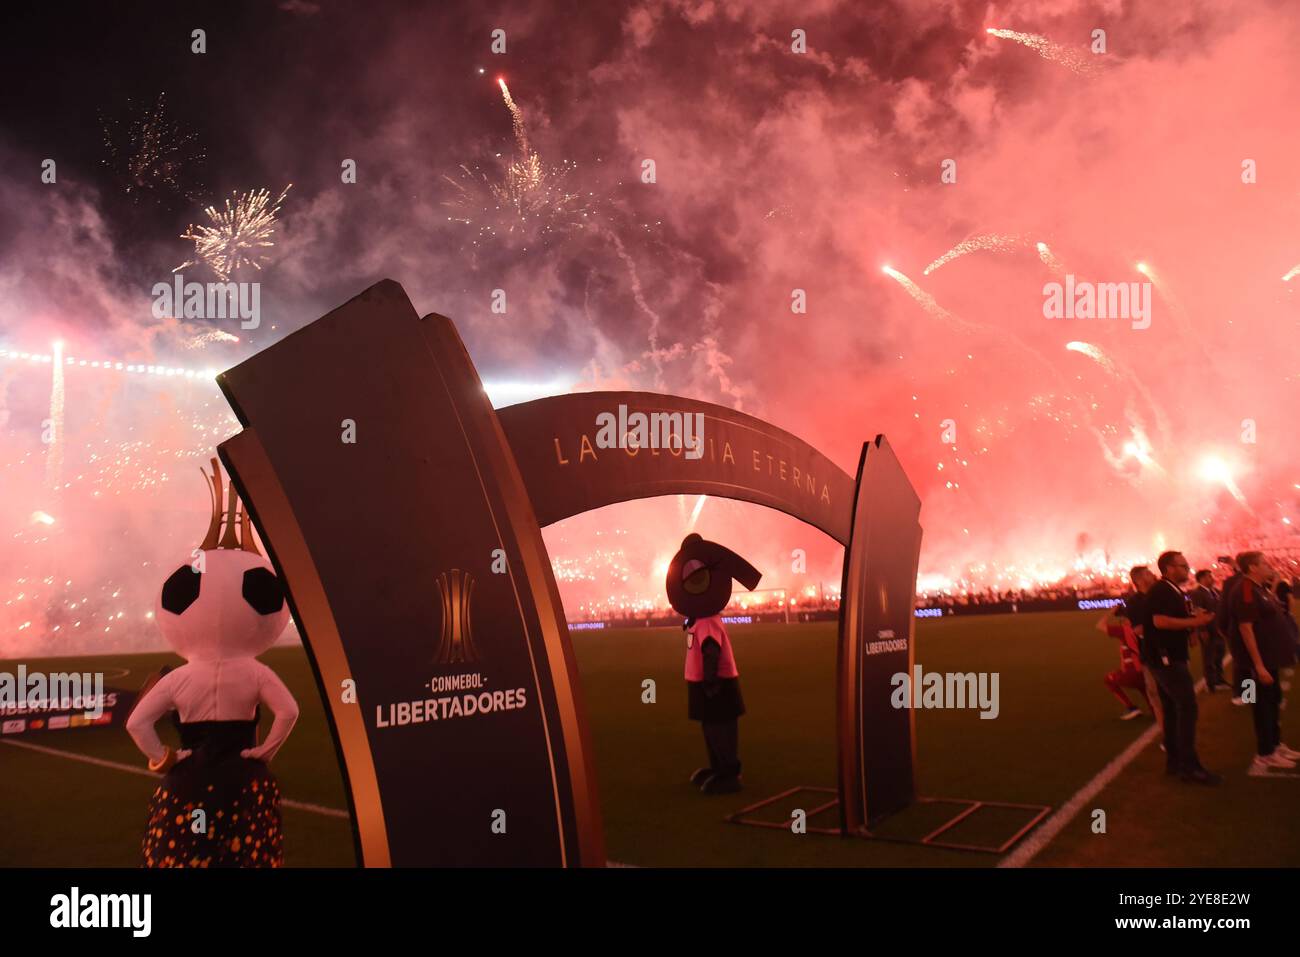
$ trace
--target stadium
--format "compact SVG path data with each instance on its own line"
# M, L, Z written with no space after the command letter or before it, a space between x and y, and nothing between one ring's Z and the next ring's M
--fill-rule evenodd
M1038 918L1068 900L1057 929L1156 917L1177 930L1278 922L1266 896L1195 909L1222 891L1278 890L1272 873L1300 864L1300 725L1293 684L1300 655L1300 457L1296 445L1299 136L1286 122L1300 91L1300 16L1275 4L1033 3L654 0L341 5L312 0L119 8L60 0L16 13L0 63L0 647L0 906L52 930L101 928L115 888L155 899L159 935L181 934L197 887L220 914L248 894L247 871L277 869L285 898L396 923L421 915L422 870L446 872L502 926L500 902L541 900L536 871L562 871L575 901L727 890L713 924L757 900L859 893L846 870L881 869L897 901L950 900L968 926L1010 899ZM484 870L520 893L475 892Z

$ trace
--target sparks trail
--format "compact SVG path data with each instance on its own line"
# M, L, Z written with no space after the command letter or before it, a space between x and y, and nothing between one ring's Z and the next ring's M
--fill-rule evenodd
M693 508L687 524L688 531L694 531L700 514L705 504L707 496L702 494L699 495Z
M1065 349L1086 356L1098 365L1115 381L1128 385L1146 404L1154 418L1162 447L1167 447L1170 437L1170 429L1167 417L1141 379L1129 368L1113 358L1096 345L1081 341L1071 341L1066 344ZM1125 417L1129 425L1131 438L1124 446L1122 456L1114 456L1107 445L1103 445L1108 463L1121 470L1125 457L1131 457L1145 465L1164 471L1151 456L1151 444L1147 438L1146 425L1141 416L1130 401L1125 399Z
M1117 374L1115 365L1109 357L1097 346L1081 341L1071 341L1066 344L1066 349L1087 356L1099 365L1111 375Z
M1029 48L1045 59L1063 66L1080 75L1089 75L1097 72L1098 67L1095 61L1078 49L1060 44L1040 35L993 28L988 28L985 33L999 38L1013 41Z
M998 342L1011 345L1027 354L1047 368L1058 381L1062 381L1061 374L1051 362L1038 351L1013 334L1004 330L993 330L979 324L970 322L961 318L940 306L934 298L903 273L887 265L882 267L882 271L898 282L922 307L928 314L958 328L976 335L995 336Z
M165 93L160 93L154 106L145 109L126 122L100 116L103 143L108 155L102 161L114 174L125 193L136 203L149 194L158 202L168 193L194 202L201 190L200 184L186 185L185 178L204 162L206 155L198 145L197 135L185 130L167 115Z
M903 273L887 265L881 270L897 281L928 314L968 333L992 338L998 346L1013 348L1043 367L1057 384L1062 394L1077 407L1086 427L1106 449L1105 439L1094 423L1091 410L1079 395L1072 391L1061 372L1047 357L1014 334L1006 330L995 330L963 319L940 306L934 298Z
M1187 347L1196 349L1209 368L1221 376L1220 367L1221 355L1210 353L1204 336L1194 334L1192 321L1189 314L1173 291L1169 283L1150 263L1142 261L1135 264L1135 269L1149 280L1161 300L1167 308L1167 313L1178 328L1179 340Z
M990 233L974 236L964 240L925 267L922 275L928 275L949 262L973 252L982 251L1008 252L1027 246L1028 240L1022 236Z
M940 306L933 296L923 290L912 280L904 274L886 264L881 270L901 285L915 301L919 303L928 314L964 330L977 333L986 331L979 326L962 319Z
M659 330L661 323L660 316L645 301L639 276L635 262L627 251L620 237L612 230L607 232L614 244L615 251L624 264L628 272L631 290L636 305L649 318L649 326L646 333L648 345L647 355L654 365L656 375L655 384L658 389L664 389L663 369L662 360L671 356L659 347Z
M731 378L726 368L734 362L730 355L721 350L715 334L708 334L692 347L693 352L703 354L708 370L717 379L719 391L732 399L732 407L738 410L744 410L744 392Z
M504 102L512 116L512 126L518 150L520 155L526 155L531 152L527 137L527 133L523 118L522 112L513 99L503 78L499 78L498 83L502 92Z
M272 239L281 205L293 184L289 184L273 202L265 189L243 194L233 193L221 212L211 205L204 210L212 225L189 226L181 238L195 242L195 257L172 270L177 272L201 262L207 264L223 282L237 269L248 265L260 271L264 260L263 251L275 245Z
M186 343L185 348L189 350L199 349L216 342L232 342L237 343L241 341L239 337L221 330L215 330L195 335Z

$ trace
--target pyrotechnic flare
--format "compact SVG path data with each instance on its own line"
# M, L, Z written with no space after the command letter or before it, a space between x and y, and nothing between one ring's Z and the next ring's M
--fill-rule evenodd
M1284 282L1288 282L1297 275L1300 275L1300 264L1295 265L1287 273L1283 275L1282 280Z
M1124 442L1120 455L1113 454L1107 444L1103 443L1103 448L1106 460L1119 474L1136 486L1144 471L1148 470L1162 477L1166 476L1166 471L1152 455L1153 450L1144 425L1130 406L1126 404L1125 415L1129 425L1130 438ZM1142 469L1135 473L1130 465L1136 461Z
M62 341L56 341L53 345L52 374L49 415L52 432L47 453L46 468L46 486L56 493L62 484L65 412L64 362Z
M264 250L274 246L273 237L281 204L293 184L289 184L273 202L266 189L242 194L236 193L226 200L223 212L210 205L205 211L212 225L196 226L191 224L181 238L195 241L195 258L175 267L176 272L200 262L206 263L222 281L228 280L232 272L246 265L261 270Z
M1092 359L1111 375L1116 375L1117 371L1113 362L1099 347L1082 341L1070 341L1065 348L1069 351L1076 352L1087 356Z
M1040 258L1054 273L1063 274L1065 270L1063 264L1051 251L1045 242L1039 242L1035 245Z
M126 193L137 203L143 195L152 194L156 200L165 192L193 201L196 197L199 185L187 186L184 181L205 159L205 154L197 144L197 136L184 130L167 116L164 93L160 93L154 106L145 110L125 124L101 116L103 142L108 154L102 163L113 170Z
M1023 247L1027 242L1025 237L1017 235L991 234L982 234L964 240L924 268L923 274L928 275L942 266L969 253L980 251L1008 252Z
M1025 33L1001 29L990 28L985 31L992 36L1013 41L1031 49L1045 59L1066 67L1077 74L1086 75L1096 72L1097 64L1088 55L1077 49L1056 43L1041 35Z
M1220 484L1228 491L1238 503L1248 508L1250 508L1243 494L1237 485L1230 466L1225 460L1215 454L1207 454L1202 460L1200 466L1201 477L1208 481Z
M188 341L185 347L190 350L201 348L215 342L230 342L237 343L241 341L237 336L221 330L215 330L196 335Z
M1134 426L1131 433L1133 437L1123 445L1124 454L1133 458L1145 466L1159 468L1152 457L1150 444L1144 432L1138 427Z

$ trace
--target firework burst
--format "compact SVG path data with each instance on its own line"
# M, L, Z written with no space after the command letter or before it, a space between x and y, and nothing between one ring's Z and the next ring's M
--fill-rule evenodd
M236 270L246 265L261 270L265 250L274 246L273 238L281 205L293 184L289 184L273 202L267 190L231 195L221 212L211 205L204 210L211 224L194 227L192 223L180 237L195 243L194 258L175 268L173 273L201 262L207 264L223 282Z
M476 227L475 246L483 241L504 236L515 236L547 242L577 228L586 226L594 206L591 193L582 193L569 188L569 180L577 171L578 165L566 159L557 165L546 164L530 144L523 115L503 79L498 81L504 102L511 115L516 151L500 173L492 173L479 166L460 165L459 176L443 176L455 191L455 197L444 204L451 210L450 221Z
M107 154L103 161L116 175L125 193L138 203L143 196L151 196L157 201L174 195L194 202L201 187L187 183L195 168L202 164L207 156L199 146L196 134L186 131L168 116L164 94L160 93L154 105L135 115L125 122L100 115L103 141Z

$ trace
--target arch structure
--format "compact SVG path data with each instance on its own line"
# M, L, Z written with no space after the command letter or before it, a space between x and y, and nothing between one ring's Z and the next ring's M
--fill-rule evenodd
M546 524L611 503L667 494L705 494L758 503L790 514L845 544L836 683L840 831L850 835L915 800L912 711L890 707L891 675L912 669L914 591L921 533L918 498L882 435L864 444L854 477L794 435L736 410L669 395L635 392L580 392L494 410L452 321L435 313L420 318L399 284L386 280L217 378L243 429L218 449L282 578L323 699L346 785L359 861L365 866L476 865L600 866L606 860L586 716L565 616L540 530ZM597 437L597 416L632 412L694 415L703 425L695 457L678 448L605 448Z

